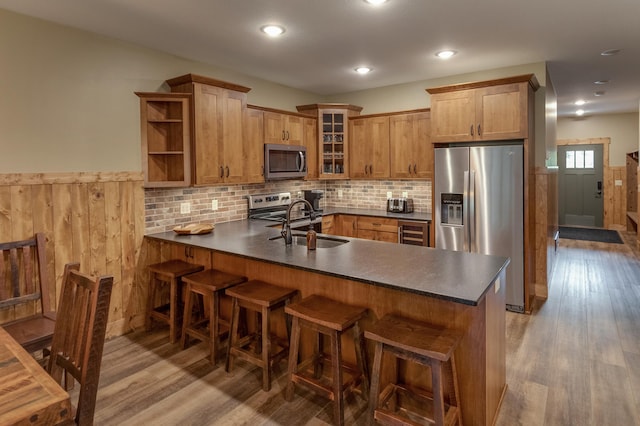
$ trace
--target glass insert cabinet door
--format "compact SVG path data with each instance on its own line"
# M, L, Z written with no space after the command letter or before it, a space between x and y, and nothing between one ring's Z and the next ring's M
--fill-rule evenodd
M321 137L322 141L322 158L321 173L339 175L345 173L345 112L323 112L321 115L322 125L322 133Z

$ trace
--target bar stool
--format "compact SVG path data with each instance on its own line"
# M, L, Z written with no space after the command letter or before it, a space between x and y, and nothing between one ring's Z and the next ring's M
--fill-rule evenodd
M179 324L181 317L177 312L182 312L180 305L181 294L180 290L181 278L186 275L200 271L204 269L204 265L193 264L180 260L171 260L165 262L149 265L150 279L146 310L145 327L148 332L151 328L153 319L161 322L169 324L169 339L171 343L177 342L178 335L180 331ZM155 304L156 295L160 288L165 285L170 285L170 299L168 304L156 307Z
M209 269L181 277L186 287L181 342L182 349L187 347L190 336L198 339L209 344L210 354L210 360L213 364L217 364L221 342L221 338L229 329L229 322L221 318L219 313L220 297L224 290L228 288L246 281L246 277L227 273L214 269ZM201 297L200 307L207 303L207 314L200 308L200 318L194 318L193 311L193 304ZM224 331L221 326L225 327Z
M225 293L232 298L232 307L231 326L225 369L228 373L232 369L234 357L238 357L262 368L263 373L262 390L270 391L272 366L289 354L289 342L271 334L270 329L270 314L274 311L287 305L297 293L297 290L280 287L257 280L251 280L245 283L237 285L226 290ZM241 308L255 312L256 316L256 331L240 338L238 331L239 316ZM290 320L285 318L287 329L287 338L290 334Z
M285 312L291 315L293 320L288 370L289 380L286 390L285 399L289 401L293 399L295 384L302 385L334 402L334 423L344 425L344 392L357 390L358 385L362 384L361 396L366 400L368 396L369 379L363 337L359 327L359 320L366 316L367 309L348 305L317 295L313 295L286 307ZM298 364L298 357L301 327L305 327L318 333L313 356ZM343 333L352 329L356 356L357 367L343 362L341 338ZM327 356L323 351L323 335L329 336L331 347L331 355ZM332 366L331 380L323 376L322 367L325 362ZM343 380L343 372L349 373L349 380Z
M461 411L454 355L454 351L459 342L461 335L455 331L392 315L387 315L378 321L372 328L365 331L365 337L375 342L375 356L373 365L369 412L371 423L375 421L385 425L410 425L419 424L416 419L438 425L462 424ZM430 367L431 371L432 388L431 392L397 383L391 383L379 394L382 359L385 352L389 353L396 357ZM445 389L447 393L447 403L445 404ZM403 402L411 402L407 406L403 406ZM444 368L446 377L442 378Z

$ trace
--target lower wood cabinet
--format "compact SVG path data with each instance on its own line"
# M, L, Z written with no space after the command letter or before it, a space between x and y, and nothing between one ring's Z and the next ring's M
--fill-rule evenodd
M359 216L357 223L357 237L360 238L379 241L391 242L398 243L398 222L396 219L373 217L369 217Z

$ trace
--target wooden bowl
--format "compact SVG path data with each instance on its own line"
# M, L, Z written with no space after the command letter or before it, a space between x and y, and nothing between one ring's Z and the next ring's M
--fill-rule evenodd
M182 226L173 227L173 231L180 235L188 235L205 234L211 232L214 228L213 224L206 223L202 224L193 223Z

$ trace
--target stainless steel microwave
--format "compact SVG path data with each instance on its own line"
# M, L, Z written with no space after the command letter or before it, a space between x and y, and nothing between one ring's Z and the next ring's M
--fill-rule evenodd
M287 145L281 144L264 144L264 156L265 180L291 179L302 178L307 175L307 154L306 147L302 146Z

